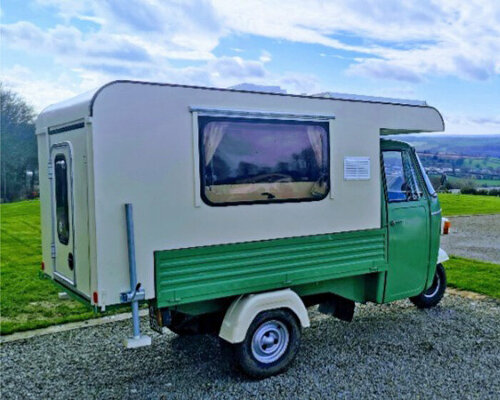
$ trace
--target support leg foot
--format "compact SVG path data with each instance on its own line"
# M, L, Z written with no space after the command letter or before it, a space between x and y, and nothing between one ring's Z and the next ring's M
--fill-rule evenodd
M137 348L141 347L150 346L152 342L151 337L146 335L141 335L143 336L136 337L132 337L124 339L123 342L124 346L129 349L133 348Z

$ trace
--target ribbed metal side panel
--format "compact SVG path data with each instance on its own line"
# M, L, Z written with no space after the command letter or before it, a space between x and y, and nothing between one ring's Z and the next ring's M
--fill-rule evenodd
M349 276L384 270L386 259L386 244L385 229L270 240L155 252L156 290L158 305L162 307L285 287L327 280L339 277Z

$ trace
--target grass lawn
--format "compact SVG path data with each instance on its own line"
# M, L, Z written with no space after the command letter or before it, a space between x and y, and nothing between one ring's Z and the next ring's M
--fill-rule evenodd
M41 257L40 220L39 200L0 205L1 221L0 300L0 334L6 334L18 331L44 327L55 324L92 318L94 315L93 310L74 300L58 300L59 291L51 281L39 278L38 273L40 269Z
M500 197L491 196L471 195L441 193L439 195L439 199L443 212L444 216L466 215L479 214L489 214L500 213Z
M454 256L450 256L450 260L444 263L446 271L449 286L460 289L476 292L500 299L500 265L496 264L458 257Z

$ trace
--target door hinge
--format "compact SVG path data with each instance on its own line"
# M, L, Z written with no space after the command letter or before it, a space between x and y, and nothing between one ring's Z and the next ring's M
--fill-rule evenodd
M53 177L53 168L52 163L49 163L48 166L48 178L50 181Z
M56 248L55 243L52 243L51 246L51 256L52 258L56 258Z

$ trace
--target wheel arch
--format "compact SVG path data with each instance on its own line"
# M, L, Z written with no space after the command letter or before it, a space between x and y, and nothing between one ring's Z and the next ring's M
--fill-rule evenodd
M243 342L247 333L249 327L254 319L260 312L275 309L288 309L295 315L298 321L303 328L310 327L310 322L309 317L305 306L301 299L296 293L289 289L275 291L256 294L243 295L234 300L226 312L220 329L219 336L223 339L230 343L238 343Z

